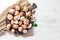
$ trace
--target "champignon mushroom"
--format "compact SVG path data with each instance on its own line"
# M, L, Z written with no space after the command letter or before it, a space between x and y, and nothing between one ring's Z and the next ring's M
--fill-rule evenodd
M17 29L19 27L16 23L15 25L14 23L13 28Z
M13 25L14 24L14 20L11 20L11 24Z
M27 25L29 24L29 20L28 19L24 19L24 24Z
M28 28L31 28L32 26L31 22L28 26Z
M27 30L23 30L24 35L26 32L27 34Z
M7 17L8 20L12 20L13 18L14 17L10 14L8 14Z
M10 9L9 12L9 13L14 14L15 10L14 9Z
M31 12L29 11L30 12L26 12L26 16L31 16Z
M15 8L15 10L20 10L20 6L18 5L16 5Z
M6 28L7 26L7 30L9 30L11 26L11 24L7 24Z
M19 32L22 32L23 30L22 26L21 28L20 26L18 29Z
M21 11L19 15L22 16L25 14L22 12Z
M18 16L14 16L14 20L19 20L21 18Z
M25 4L23 11L27 12L28 10L28 6L26 5Z
M14 33L15 33L15 29L11 29L11 32Z
M18 24L18 21L14 21L14 24Z
M23 16L19 19L22 21L26 18Z
M22 25L22 26L25 30L27 27L26 25Z
M22 21L19 21L19 25L22 25Z
M15 11L15 14L13 15L19 15L19 11Z

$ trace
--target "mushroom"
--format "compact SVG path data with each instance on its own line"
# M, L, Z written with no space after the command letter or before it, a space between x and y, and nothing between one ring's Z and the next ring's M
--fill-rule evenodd
M26 16L31 16L31 12L30 11L26 13Z
M21 28L20 26L18 29L19 32L22 32L23 30L22 26Z
M10 14L8 14L7 17L8 20L12 20L13 18L14 17Z
M18 21L14 21L14 24L18 24Z
M31 22L28 26L28 28L31 28L32 26Z
M20 16L14 16L14 20L19 20L20 18Z
M19 27L17 26L19 25L15 24L14 23L13 28L17 29Z
M22 26L25 30L27 27L26 25L22 25Z
M24 35L26 32L27 34L27 30L23 30Z
M13 15L19 15L19 11L15 11L15 14Z
M22 21L19 21L19 25L22 25Z
M25 17L23 16L19 19L22 21L24 21Z
M11 26L11 24L7 24L7 30L9 30Z
M11 24L13 25L14 24L14 20L11 20Z
M26 5L25 4L23 11L27 12L28 10L28 6Z
M15 10L20 10L20 6L18 5L16 5L15 8Z
M24 24L27 25L29 24L29 20L28 19L24 19Z
M25 14L22 12L21 11L19 15L22 16Z
M14 33L15 33L15 29L11 29L11 32Z
M15 10L14 9L10 9L9 12L9 13L14 14Z

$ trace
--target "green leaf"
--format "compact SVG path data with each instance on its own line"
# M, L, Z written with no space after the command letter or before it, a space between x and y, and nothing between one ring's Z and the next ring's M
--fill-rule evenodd
M39 26L35 23L34 22L33 27L36 27Z

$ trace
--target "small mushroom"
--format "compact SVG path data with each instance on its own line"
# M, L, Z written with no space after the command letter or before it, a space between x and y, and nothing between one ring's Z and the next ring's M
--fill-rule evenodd
M14 14L15 10L14 9L10 9L9 12L9 13Z
M25 30L27 27L26 25L22 25L22 26Z
M14 21L14 24L18 24L18 21Z
M30 11L26 13L26 16L31 16L31 12Z
M27 34L27 30L23 30L24 35L26 32Z
M9 30L11 26L11 24L7 24L7 30Z
M15 11L15 14L13 15L19 15L19 11Z
M22 32L23 30L22 26L21 28L20 26L18 29L19 32Z
M14 16L14 20L19 20L20 18L20 16Z
M15 8L15 10L20 10L20 6L18 5L16 5Z
M27 25L29 24L29 20L28 19L24 19L24 24Z
M11 32L14 33L15 33L15 29L11 29Z
M14 24L14 20L11 20L11 24L13 25Z
M22 25L22 21L19 21L19 25Z
M13 18L14 17L10 14L8 14L7 17L8 20L12 20Z
M24 21L25 17L23 16L19 19L22 21Z
M26 5L25 4L23 11L27 12L28 10L28 6Z
M28 28L32 28L32 24L30 23L28 27Z
M13 28L17 29L19 26L15 24L14 23Z
M22 12L21 11L19 15L22 16L25 14Z

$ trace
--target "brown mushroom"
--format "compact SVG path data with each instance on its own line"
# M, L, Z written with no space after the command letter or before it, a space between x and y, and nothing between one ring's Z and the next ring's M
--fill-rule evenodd
M15 29L11 29L11 32L14 33L15 33Z
M13 15L19 15L19 11L15 11L15 14Z

